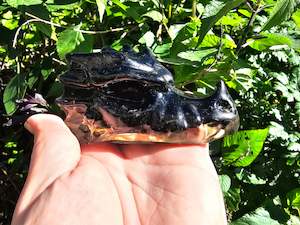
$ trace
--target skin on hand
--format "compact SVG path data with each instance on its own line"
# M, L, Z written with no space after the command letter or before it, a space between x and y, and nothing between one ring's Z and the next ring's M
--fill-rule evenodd
M25 126L34 136L35 141L28 176L17 204L13 218L12 225L86 225L102 224L109 225L227 225L223 199L219 184L218 177L209 155L207 145L150 144L146 145L116 145L104 143L80 146L76 138L59 117L52 115L39 114L31 117L27 120Z

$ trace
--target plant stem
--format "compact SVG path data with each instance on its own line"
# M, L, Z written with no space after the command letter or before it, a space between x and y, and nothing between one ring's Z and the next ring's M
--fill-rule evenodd
M255 19L256 16L260 11L261 10L260 7L261 0L258 0L257 2L256 9L253 11L252 12L251 16L246 27L243 32L243 34L239 42L238 41L237 50L237 55L239 54L241 50L243 45L245 42L247 38L248 33L249 33L253 26Z
M169 1L168 14L168 19L171 19L172 17L172 6L173 8L172 4L172 0Z
M96 31L83 30L79 29L73 29L82 33L91 34L102 34L107 33L120 31L124 30L123 26L122 28L112 28L108 30ZM58 27L63 28L68 28L68 26L64 26L56 23L54 23L50 21L45 20L38 17L27 12L25 12L26 15L35 19L36 19L40 22L41 22ZM21 27L23 25L22 23Z
M195 18L196 16L196 12L197 6L196 8L197 4L196 0L193 0L192 5L192 17Z

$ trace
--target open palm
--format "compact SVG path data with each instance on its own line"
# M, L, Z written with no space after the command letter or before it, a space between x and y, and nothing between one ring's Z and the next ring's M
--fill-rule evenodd
M146 145L124 145L102 144L80 146L77 140L60 118L52 115L34 115L27 120L26 127L35 135L35 142L28 176L14 213L12 224L17 225L25 224L66 225L154 225L222 225L226 224L225 212L222 194L220 190L217 175L209 156L207 146L191 145L152 144Z

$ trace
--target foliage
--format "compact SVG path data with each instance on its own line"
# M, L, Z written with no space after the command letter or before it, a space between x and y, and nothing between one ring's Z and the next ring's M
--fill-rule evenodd
M300 212L299 200L300 146L300 14L298 0L202 0L172 0L144 0L140 1L126 0L2 0L0 6L0 90L2 98L0 109L0 124L7 122L7 117L16 111L15 100L23 98L26 94L41 93L55 109L54 99L60 95L62 90L57 78L66 68L65 56L71 52L90 52L94 49L109 46L117 50L129 44L137 51L146 46L155 54L157 58L172 70L178 88L194 92L195 95L203 96L212 92L218 80L222 79L227 83L239 109L241 121L241 131L211 144L211 153L220 176L220 181L226 202L228 218L232 225L251 224L300 224L298 217ZM0 223L9 224L18 194L26 176L32 142L22 126L10 127L2 127L0 129L0 193Z

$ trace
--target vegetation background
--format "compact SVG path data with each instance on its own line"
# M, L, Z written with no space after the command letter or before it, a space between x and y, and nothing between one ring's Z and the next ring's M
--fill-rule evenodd
M123 45L132 45L136 51L146 46L151 49L158 59L170 68L175 77L177 87L185 91L191 91L196 95L202 96L211 93L219 79L225 80L238 107L241 119L240 132L211 144L211 153L220 176L220 181L226 202L228 220L231 225L299 225L300 203L300 56L300 17L299 0L109 0L0 0L0 128L0 224L9 224L19 194L26 176L32 145L32 139L22 126L5 127L4 125L17 109L15 101L27 95L42 94L50 104L53 109L58 110L54 103L55 98L61 95L62 88L57 79L58 75L67 69L65 54L72 52L90 52L94 49L110 46L119 51Z

